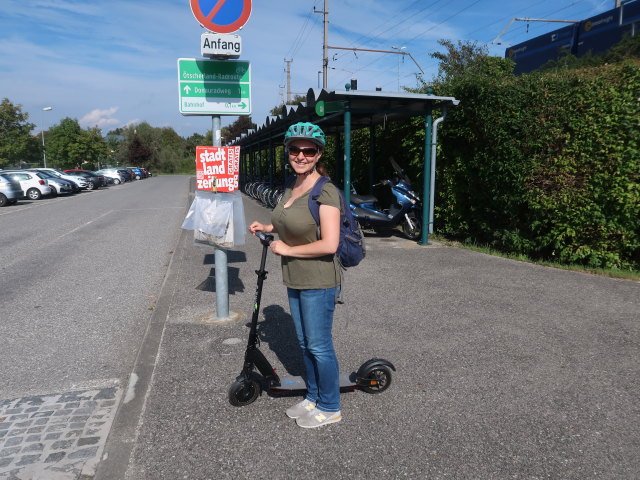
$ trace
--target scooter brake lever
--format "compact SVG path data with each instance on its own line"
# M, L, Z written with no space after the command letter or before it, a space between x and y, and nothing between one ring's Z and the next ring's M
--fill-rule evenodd
M274 236L271 234L266 233L262 231L255 231L256 235L260 240L263 245L268 246L269 246L272 241L274 240Z

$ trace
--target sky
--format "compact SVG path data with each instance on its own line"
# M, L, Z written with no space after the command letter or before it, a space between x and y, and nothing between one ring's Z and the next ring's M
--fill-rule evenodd
M206 32L192 13L189 0L54 0L1 0L0 27L0 97L21 105L38 132L60 122L65 117L76 118L83 128L98 126L104 134L116 128L145 121L156 127L172 127L183 137L211 130L211 116L184 116L179 113L177 58L200 58L200 35ZM492 43L515 17L566 20L580 20L613 8L616 0L393 0L328 0L328 46L406 52L412 55L329 49L328 90L342 90L350 78L357 78L359 90L395 91L417 85L416 74L423 70L425 81L437 74L437 61L428 54L442 49L437 40L472 41L486 47L491 55L504 56L505 48L564 26L548 22L514 22L498 39L501 45ZM265 122L270 110L286 100L286 60L290 60L291 94L303 94L322 85L323 14L324 0L253 0L251 16L244 27L237 32L242 38L242 54L240 59L251 63L251 84L252 120L259 125ZM235 121L236 116L222 116L222 126ZM204 5L212 5L216 0L198 0Z

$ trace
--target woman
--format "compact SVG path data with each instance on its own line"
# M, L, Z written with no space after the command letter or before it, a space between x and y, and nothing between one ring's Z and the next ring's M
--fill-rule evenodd
M302 350L306 375L305 379L307 390L305 399L287 410L286 414L304 428L314 428L340 421L339 367L332 340L332 328L336 294L340 284L340 267L334 255L339 245L340 225L340 198L336 187L330 181L325 184L318 199L320 223L319 229L309 210L308 205L310 190L321 175L326 176L326 171L320 162L325 145L325 135L317 125L303 122L291 126L286 132L284 143L291 167L296 176L295 182L287 188L281 201L273 211L269 226L255 221L248 227L251 233L258 231L278 233L279 240L271 242L270 248L273 253L281 257L283 279L287 289L290 308L299 344Z

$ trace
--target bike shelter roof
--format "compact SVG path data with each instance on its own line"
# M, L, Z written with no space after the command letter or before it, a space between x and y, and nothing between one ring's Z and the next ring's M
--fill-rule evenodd
M425 136L423 188L422 237L420 244L429 245L427 232L431 227L430 219L433 214L432 184L435 176L435 158L436 130L435 125L445 117L448 107L458 105L459 100L449 97L402 92L397 93L377 91L364 91L349 89L333 91L310 89L307 94L306 101L295 106L287 105L283 114L278 116L268 116L264 124L243 134L229 144L238 145L249 151L254 151L267 147L271 152L276 145L282 144L285 132L290 125L299 122L312 122L320 125L326 135L344 133L343 187L346 205L350 200L351 150L350 139L352 130L370 127L390 121L419 116L425 117L424 130ZM443 116L434 122L432 118L433 109L442 110Z
M263 124L233 140L230 144L245 147L263 146L271 140L274 144L281 143L287 128L297 122L312 122L320 125L326 134L343 133L345 126L345 112L350 111L350 129L357 129L369 127L394 120L430 114L433 109L440 109L457 105L460 101L452 97L445 97L428 94L421 94L402 92L394 92L347 90L328 91L323 89L308 89L306 102L295 105L286 105L284 114L276 116L268 116Z

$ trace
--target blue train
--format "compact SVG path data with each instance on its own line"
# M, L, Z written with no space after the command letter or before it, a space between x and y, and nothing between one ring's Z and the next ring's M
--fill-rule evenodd
M550 60L557 59L567 54L572 54L580 58L588 52L594 54L603 53L621 40L626 33L632 36L640 34L640 0L625 3L619 7L521 43L507 48L505 52L505 57L510 58L516 62L515 73L520 74L535 70Z

